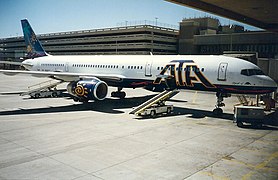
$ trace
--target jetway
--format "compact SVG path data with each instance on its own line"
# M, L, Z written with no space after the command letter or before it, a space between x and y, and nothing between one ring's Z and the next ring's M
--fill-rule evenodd
M153 105L155 104L159 104L161 102L168 100L180 92L177 90L166 90L164 91L152 98L142 104L137 107L136 107L128 114L133 114L137 115L141 113L148 108L149 108Z

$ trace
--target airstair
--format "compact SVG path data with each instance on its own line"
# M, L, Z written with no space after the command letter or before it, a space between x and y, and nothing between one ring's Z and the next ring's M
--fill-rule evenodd
M180 92L177 90L166 90L164 91L152 98L140 105L132 110L129 114L133 114L137 115L139 114L148 108L155 104L157 104L161 102L165 101L171 98Z
M239 99L240 105L242 105L246 106L250 103L249 102L246 97L245 95L237 95L238 101Z
M49 91L53 88L56 88L56 86L62 83L63 83L63 81L51 80L47 80L49 81L42 82L28 87L28 91L26 92L21 93L20 95L22 96L26 95L30 95L34 93L38 93L42 91Z

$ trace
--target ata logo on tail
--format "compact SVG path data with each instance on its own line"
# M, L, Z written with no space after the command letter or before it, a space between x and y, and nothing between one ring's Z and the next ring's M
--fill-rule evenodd
M209 82L209 80L205 77L200 69L193 60L173 60L163 68L163 69L158 76L154 81L154 84L161 84L163 77L168 77L168 79L174 79L177 87L185 86L186 87L194 87L194 83L201 83L204 87L209 88L216 88L213 84Z

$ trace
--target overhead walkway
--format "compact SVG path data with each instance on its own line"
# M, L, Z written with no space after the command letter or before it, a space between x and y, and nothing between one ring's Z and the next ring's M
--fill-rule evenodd
M30 94L42 91L47 91L51 89L52 88L56 88L56 86L62 83L63 83L63 81L49 80L48 81L42 82L28 87L29 90L26 92L21 93L20 95L22 96L26 95L30 95Z
M140 105L132 110L129 114L135 114L135 115L139 114L148 108L155 104L159 104L157 103L165 101L171 98L180 92L178 90L174 90L168 91L170 90L166 90L164 91L152 98Z

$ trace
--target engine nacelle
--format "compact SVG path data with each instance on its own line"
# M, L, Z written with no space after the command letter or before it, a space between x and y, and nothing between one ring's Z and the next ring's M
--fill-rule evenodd
M106 97L108 93L108 86L105 82L98 79L91 79L89 80L84 80L76 81L72 82L67 85L67 91L72 95L82 99L89 100L104 100Z

